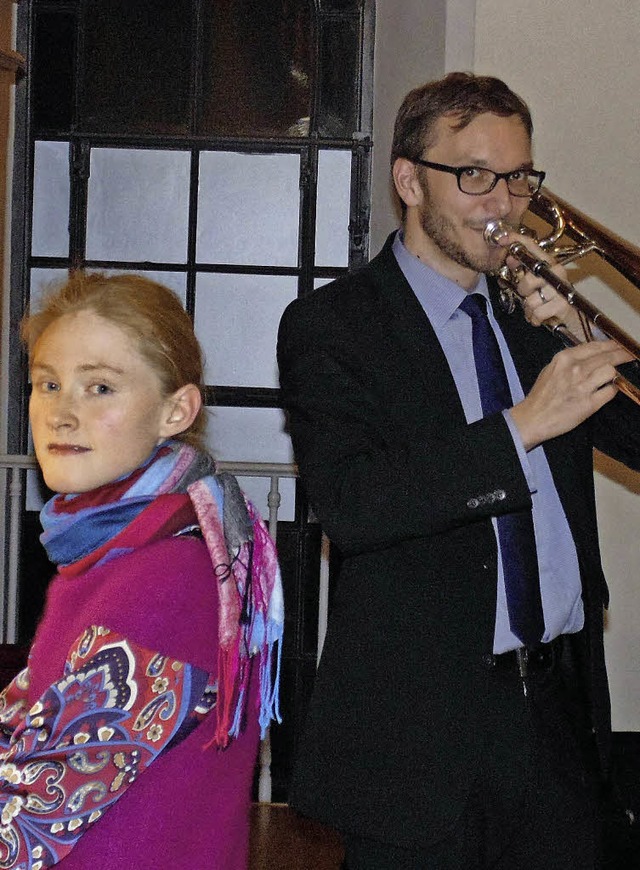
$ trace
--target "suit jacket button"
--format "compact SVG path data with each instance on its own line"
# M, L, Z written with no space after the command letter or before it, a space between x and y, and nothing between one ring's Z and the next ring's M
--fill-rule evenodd
M504 500L506 497L506 493L504 490L500 489L495 492L495 495L498 500Z
M479 506L479 502L477 498L472 498L467 501L467 507L471 509L475 509Z

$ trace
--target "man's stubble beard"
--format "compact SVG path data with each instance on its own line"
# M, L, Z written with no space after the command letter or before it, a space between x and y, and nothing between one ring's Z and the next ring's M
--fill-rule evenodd
M455 239L455 228L450 220L443 215L434 205L425 182L421 184L423 191L423 198L419 214L422 229L444 255L463 267L479 273L486 273L495 272L504 264L505 254L495 249L491 250L487 247L486 255L482 256L468 253Z

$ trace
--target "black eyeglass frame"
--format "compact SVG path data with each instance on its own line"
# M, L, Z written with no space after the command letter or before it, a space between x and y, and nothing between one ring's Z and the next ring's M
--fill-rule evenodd
M447 172L456 176L458 187L460 191L466 195L475 196L483 196L492 191L495 187L500 179L504 179L511 195L523 198L532 196L540 190L546 176L546 172L530 169L517 169L502 173L498 173L485 167L473 166L467 166L455 167L435 162L425 160L421 158L414 158L411 162L425 167L434 169L438 171ZM479 193L472 193L463 189L461 185L461 176L469 169L479 170L490 173L494 176L493 182L488 189ZM529 176L533 176L537 179L538 183L537 187L529 193L525 194L514 193L509 186L509 179L514 173L519 171L526 172Z

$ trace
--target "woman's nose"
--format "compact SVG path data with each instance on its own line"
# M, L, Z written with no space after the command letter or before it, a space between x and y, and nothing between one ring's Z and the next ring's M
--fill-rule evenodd
M78 424L73 397L60 391L57 395L49 411L49 425L54 430L65 429L63 428L72 429Z

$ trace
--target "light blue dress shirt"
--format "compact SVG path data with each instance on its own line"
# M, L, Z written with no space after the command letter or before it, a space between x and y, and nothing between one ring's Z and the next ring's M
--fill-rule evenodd
M585 625L578 561L574 543L542 446L526 452L508 409L504 414L513 438L532 497L534 525L545 626L543 641L548 642L561 634L579 631ZM404 275L426 313L445 354L469 424L483 417L473 352L471 318L458 308L467 292L455 283L436 272L406 250L400 230L394 239L393 251ZM494 653L502 653L523 645L509 628L502 562L498 556L497 601ZM525 397L504 337L494 319L485 275L481 275L474 292L481 293L488 301L488 317L498 341L515 405ZM493 522L499 552L495 518Z

